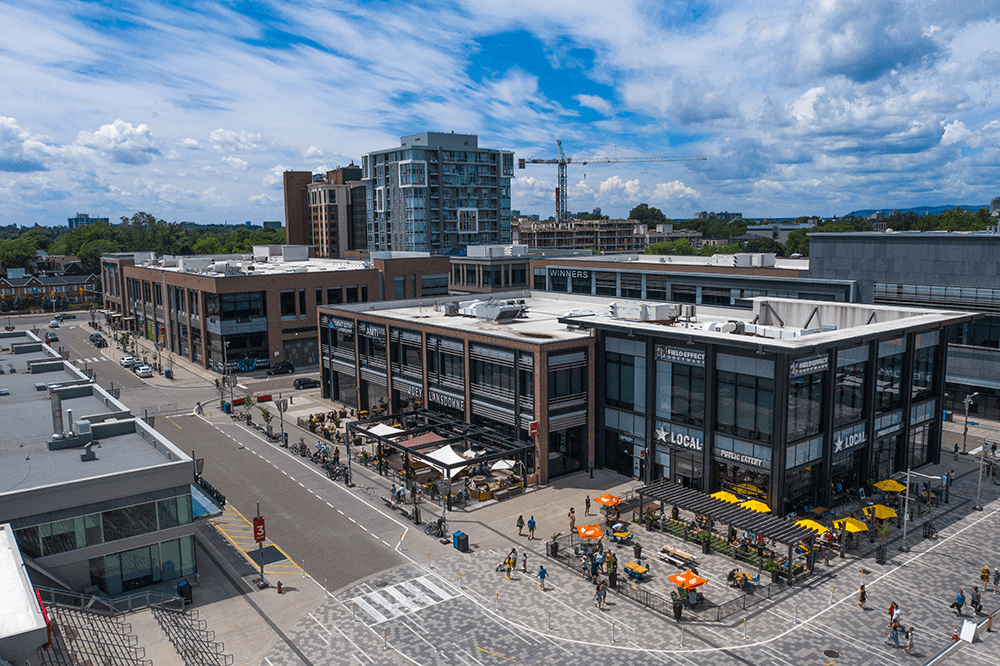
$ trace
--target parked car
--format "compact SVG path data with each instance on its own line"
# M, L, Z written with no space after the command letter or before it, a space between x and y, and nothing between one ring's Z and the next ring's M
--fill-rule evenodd
M107 346L107 341L103 337L98 335L97 337L92 339L91 341L97 348L102 348Z
M135 370L136 375L142 378L147 378L152 377L153 372L149 366L145 365L139 365Z
M131 364L137 360L131 356L125 356L120 360L120 364L124 367L130 367L130 363Z
M284 361L276 364L269 368L266 372L267 375L272 375L294 373L294 367L291 362Z
M302 377L295 380L293 384L296 389L302 389L317 388L321 386L321 383L318 379Z
M48 332L45 337L45 341L48 343L49 342L53 342L58 341L58 337L56 333L52 332Z
M60 315L62 320L71 319L76 319L78 315L71 313L63 313Z

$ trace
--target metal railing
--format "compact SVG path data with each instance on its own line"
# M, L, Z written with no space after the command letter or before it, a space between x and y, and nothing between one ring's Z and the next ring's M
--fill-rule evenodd
M162 605L173 608L182 609L184 602L182 598L157 592L146 591L127 596L114 598L47 587L35 586L42 598L43 602L81 609L109 616L132 612L156 605Z

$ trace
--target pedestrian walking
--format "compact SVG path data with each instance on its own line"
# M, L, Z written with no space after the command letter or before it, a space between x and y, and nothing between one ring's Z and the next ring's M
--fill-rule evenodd
M910 626L907 630L905 634L905 638L907 642L906 648L905 650L907 655L911 655L911 652L913 648L913 637L914 627Z
M897 607L895 602L893 601L890 605L888 609L888 614L891 622L895 614L896 609Z
M505 560L504 565L505 563L505 574L507 580L511 580L511 575L512 565L511 558L509 555Z
M603 610L603 604L606 593L606 588L604 582L598 584L594 597L595 602L595 606L599 608L599 610Z
M522 556L522 572L525 573L527 572L527 553L523 551Z
M519 515L516 524L519 532L519 536L523 536L523 530L525 526L525 522L523 518L523 515Z
M991 455L996 458L997 444L994 442L990 448L991 451Z
M971 606L974 615L978 615L982 610L981 598L980 593L977 586L974 586L973 592L971 596Z
M529 532L528 540L534 540L534 533L536 525L535 520L532 515L528 521L527 525Z
M959 446L957 442L954 446L953 455L953 459L957 461L958 460L959 452Z
M589 568L589 564L587 556L583 556L581 559L580 566L582 573L584 577L590 579Z
M571 507L568 514L569 524L569 529L570 533L575 532L575 510Z
M547 590L546 589L545 584L545 580L547 572L543 565L540 565L538 572L535 577L540 579L540 586L543 591Z
M965 597L963 592L960 588L956 597L955 601L951 604L950 608L956 608L956 616L961 616L961 610L965 603Z
M983 581L984 591L986 590L989 583L990 577L990 573L988 565L984 565L980 573L980 579Z
M897 649L900 647L898 635L898 629L899 627L897 622L893 621L888 632L884 641L887 645L892 641Z
M590 512L591 504L591 499L589 495L587 495L585 499L585 515L589 516Z
M867 600L867 595L864 584L862 584L859 591L858 600L859 606L863 609L865 608L865 604Z
M995 567L993 575L993 592L995 596L998 590L998 586L1000 586L1000 568Z

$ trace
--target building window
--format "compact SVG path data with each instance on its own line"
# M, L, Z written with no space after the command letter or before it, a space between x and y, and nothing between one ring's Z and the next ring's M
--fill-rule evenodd
M421 297L448 295L448 277L446 273L440 274L429 274L420 276L420 281Z
M533 271L533 288L542 291L546 290L546 268L535 268Z
M882 412L897 408L902 405L902 371L905 353L905 339L898 339L879 343L879 354L877 370L876 401L876 411Z
M327 287L327 305L341 304L343 303L342 288L340 287Z
M551 291L564 293L568 292L568 276L550 275Z
M299 313L300 317L306 317L306 290L301 288L298 292L299 309Z
M746 438L769 441L772 429L774 397L774 381L770 378L758 377L719 370L717 374L717 390L718 402L716 419L720 430Z
M672 296L672 300L676 302L687 303L696 303L697 288L693 286L683 285L673 285L671 290Z
M916 339L916 348L913 361L913 375L911 391L914 398L930 394L933 390L934 364L935 354L939 336L937 332L933 331L925 334L918 335Z
M862 346L851 349L837 350L837 367L835 376L834 417L834 422L837 427L861 420L867 417L864 398L864 387L868 364L868 346Z
M825 379L826 372L819 372L791 378L790 382L788 400L788 427L787 436L788 440L795 440L815 434L821 431L822 423L823 386Z
M510 286L514 287L527 286L527 270L526 265L523 264L511 265L510 278Z
M394 276L394 298L397 300L401 300L405 299L405 276Z
M632 410L636 410L635 389L636 374L635 369L635 357L621 353L607 352L606 357L606 382L605 401L608 405Z
M351 286L346 288L347 299L346 300L347 304L354 303L358 303L358 286Z
M280 313L282 317L294 317L296 313L295 310L295 291L282 291L280 294Z
M548 396L550 400L586 393L584 387L586 367L575 367L572 368L550 371L548 382Z

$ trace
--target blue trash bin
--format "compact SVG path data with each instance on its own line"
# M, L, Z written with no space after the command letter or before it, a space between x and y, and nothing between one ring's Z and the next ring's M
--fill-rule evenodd
M461 552L468 552L468 534L458 531L453 534L453 547Z

